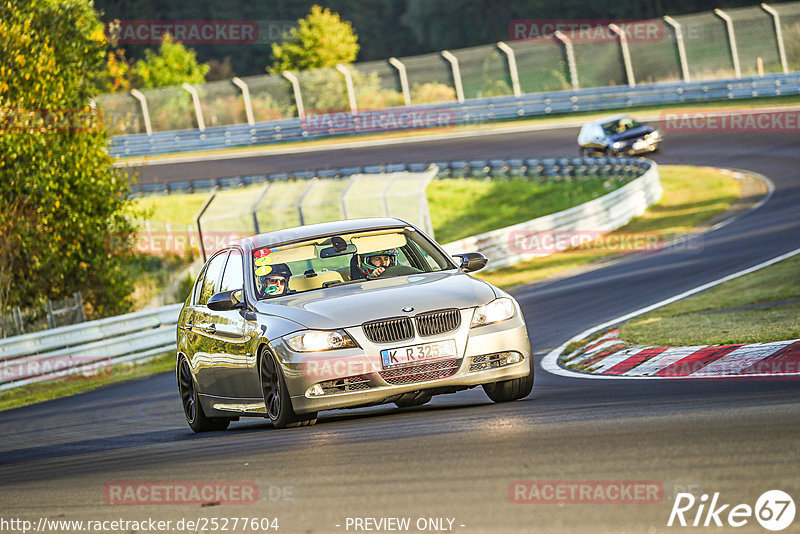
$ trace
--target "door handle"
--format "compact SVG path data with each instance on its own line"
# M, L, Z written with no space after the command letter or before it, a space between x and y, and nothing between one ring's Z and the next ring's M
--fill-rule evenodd
M205 327L205 331L210 334L215 334L216 332L216 328L214 324L211 324Z
M193 325L192 323L186 323L185 325L181 326L179 324L179 329L188 331L192 329Z

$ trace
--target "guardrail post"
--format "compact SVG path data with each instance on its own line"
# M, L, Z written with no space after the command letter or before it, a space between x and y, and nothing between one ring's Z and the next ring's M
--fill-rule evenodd
M715 7L714 12L725 21L731 50L731 54L736 78L741 78L741 72L736 39L735 41L734 24L732 18L726 13L720 9L716 8Z
M459 65L457 58L450 52L444 49L441 53L442 57L447 60L450 64L455 87L457 101L462 104L465 101L463 89Z
M144 121L146 134L149 136L153 134L150 118L149 110L147 102L146 97L142 92L136 89L132 89L130 92L131 96L132 96L139 101Z
M217 186L214 187L195 216L194 220L198 235L198 243L204 264L207 260L207 256L203 240L201 221L201 218L215 197L218 190Z
M506 55L509 70L509 74L511 79L513 92L515 97L521 97L521 92L515 54L512 48L504 42L501 41L497 43L497 47Z
M192 98L199 130L204 132L205 128L205 124L200 103L199 96L196 88L189 84L184 82L181 86L188 92L189 92Z
M302 95L300 87L298 78L292 73L288 71L284 71L280 74L285 78L292 84L293 90L294 95L298 113L298 118L303 119L305 118L305 113L303 104Z
M773 17L780 60L784 74L788 74L789 72L781 26L780 16L777 10L765 3L760 3L761 8Z
M250 126L253 126L255 122L253 113L251 100L248 86L242 79L238 77L234 77L231 81L235 85L241 89L245 110L247 121Z
M629 49L626 35L622 29L616 24L611 23L608 28L613 32L619 36L620 44L629 87L635 87L636 85Z
M662 19L675 29L676 42L678 50L679 58L682 74L683 81L690 82L690 76L686 54L682 30L680 25L674 18L665 15Z
M351 113L355 114L358 111L357 108L356 98L353 81L351 72L343 65L337 64L335 68L344 76L346 85Z
M393 66L397 69L400 81L402 93L404 98L404 102L406 106L410 106L411 102L409 86L408 80L407 73L405 66L401 61L394 57L390 57L388 61Z
M579 90L580 88L573 47L570 39L563 33L557 30L554 35L557 39L565 45L566 52L570 75L571 82L573 90Z

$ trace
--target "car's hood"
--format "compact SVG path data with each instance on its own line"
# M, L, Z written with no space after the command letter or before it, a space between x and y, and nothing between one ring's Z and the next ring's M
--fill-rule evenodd
M259 302L256 307L259 312L284 317L312 329L332 329L359 325L365 322L382 318L416 314L443 308L463 308L485 304L495 298L495 293L488 284L457 271L447 271L372 280L320 289ZM414 308L412 312L403 312L406 307Z
M609 138L612 142L623 141L640 138L654 131L653 127L646 125L642 125L637 127L618 134L610 135Z

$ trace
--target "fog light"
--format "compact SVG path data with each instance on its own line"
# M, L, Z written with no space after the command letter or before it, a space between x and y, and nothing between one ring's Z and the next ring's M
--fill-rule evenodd
M512 353L508 353L508 355L506 359L506 364L512 364L520 362L523 360L522 354L515 352L510 352Z
M315 384L308 389L306 393L307 398L308 397L314 397L324 395L324 393L323 389L319 384Z

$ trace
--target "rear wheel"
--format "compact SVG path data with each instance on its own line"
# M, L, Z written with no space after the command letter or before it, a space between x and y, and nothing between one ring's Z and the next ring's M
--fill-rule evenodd
M206 416L199 401L196 385L187 358L183 355L179 361L177 374L179 391L185 415L187 422L194 432L199 432L224 430L230 425L230 419L218 418L210 418Z
M486 384L482 386L488 397L495 403L506 402L521 399L527 397L531 392L533 387L534 377L533 367L531 365L531 371L528 376Z
M296 414L292 408L291 401L282 373L275 358L266 348L261 354L260 361L260 375L264 400L266 409L266 414L275 428L287 428L303 426L310 426L316 423L317 413L301 414Z

